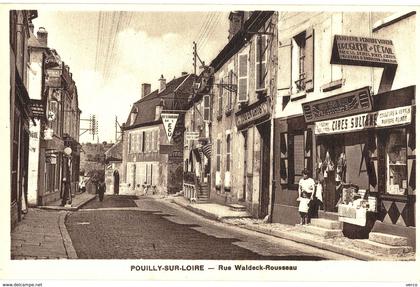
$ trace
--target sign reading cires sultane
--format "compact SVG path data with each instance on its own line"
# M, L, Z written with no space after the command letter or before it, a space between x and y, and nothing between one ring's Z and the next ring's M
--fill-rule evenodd
M397 66L397 59L396 59L394 46L392 40L379 39L364 37L339 35L335 35L334 40L331 60L331 64L342 64L366 66L380 67L393 66Z
M371 128L378 128L411 123L412 106L405 106L391 109L383 110L375 112L359 114L348 117L339 118L331 120L321 121L315 123L315 134L327 134L351 132Z

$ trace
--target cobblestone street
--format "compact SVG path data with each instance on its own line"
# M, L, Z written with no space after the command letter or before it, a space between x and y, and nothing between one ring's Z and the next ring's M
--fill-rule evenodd
M116 196L107 196L103 202L93 201L86 205L85 208L73 213L67 218L66 225L76 251L79 258L116 259L133 259L137 258L150 259L211 259L234 260L308 260L341 259L346 257L307 246L241 229L198 217L182 209L166 205L152 199L144 197L134 201L132 197ZM119 207L119 210L109 208L114 204ZM136 210L131 207L135 203L140 207ZM126 208L121 207L123 202Z

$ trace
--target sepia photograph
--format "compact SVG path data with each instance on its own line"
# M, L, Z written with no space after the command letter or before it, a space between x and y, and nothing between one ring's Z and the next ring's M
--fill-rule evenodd
M282 281L278 274L290 274L319 273L318 264L344 263L343 274L369 261L374 270L383 270L380 263L396 266L394 272L411 270L416 262L416 93L417 7L337 7L271 6L202 6L93 5L1 5L3 32L2 56L6 56L2 70L5 130L2 142L4 162L3 209L2 232L8 243L4 261L12 266L51 266L55 267L113 263L101 272L112 270L112 264L132 274L172 272L188 278L188 273L235 274L236 280L262 273Z

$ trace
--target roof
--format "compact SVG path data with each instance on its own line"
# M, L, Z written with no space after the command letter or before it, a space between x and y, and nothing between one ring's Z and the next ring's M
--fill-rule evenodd
M186 97L191 93L193 81L196 77L191 74L186 74L170 81L166 84L166 88L160 93L156 90L134 103L131 109L126 122L124 129L129 129L141 126L156 124L161 121L155 119L155 109L158 104L160 104L162 98L168 98L177 97L181 98ZM137 115L133 123L130 125L130 118L132 113L136 111L137 109Z
M217 71L235 54L249 41L249 32L255 32L259 30L272 15L273 15L274 11L254 11L244 24L243 28L235 34L232 38L212 61L209 65Z
M107 150L105 152L106 159L115 161L116 160L122 160L122 150L123 144L122 146L122 141L118 141L118 142L114 144Z
M28 46L31 47L46 48L46 46L42 45L34 34L35 33L30 32L30 38L28 40Z

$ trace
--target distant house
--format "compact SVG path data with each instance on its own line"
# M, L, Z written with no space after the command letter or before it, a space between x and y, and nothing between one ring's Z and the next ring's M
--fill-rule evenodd
M122 141L118 141L118 142L112 145L109 149L105 151L105 179L107 190L106 192L109 193L119 194L120 177L122 164L122 153L123 145Z
M151 84L142 84L141 99L133 104L127 120L123 128L123 158L122 167L123 171L121 180L123 193L141 193L145 192L162 193L175 193L182 190L183 160L183 153L184 115L187 108L188 98L192 93L192 86L195 76L184 72L180 77L175 78L167 83L162 74L159 89L151 92ZM161 117L162 113L171 115L178 119L173 130L171 141L169 141Z

